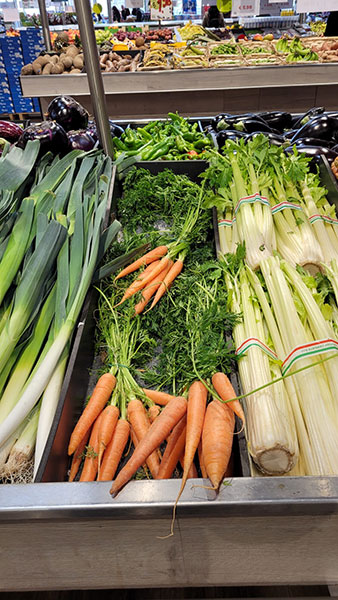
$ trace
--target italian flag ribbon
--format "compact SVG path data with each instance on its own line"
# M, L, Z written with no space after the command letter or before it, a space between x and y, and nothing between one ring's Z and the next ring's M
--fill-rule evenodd
M218 222L218 227L232 227L233 225L236 221L236 217L232 218L234 219L219 219Z
M338 351L338 341L330 338L326 338L328 339L319 340L306 344L299 346L294 348L285 359L282 364L281 370L283 377L294 364L296 362L301 359L319 354L325 353L333 351Z
M264 343L260 340L256 338L252 337L247 339L236 349L235 354L240 357L245 353L252 347L258 347L264 352L272 359L277 359L277 354Z
M287 201L284 201L272 207L271 210L272 214L274 215L274 214L286 209L297 210L302 210L302 208L301 206Z
M338 219L333 218L329 216L317 214L315 214L309 217L310 224L311 223L312 224L316 222L317 221L323 221L329 224L334 225L338 225Z
M256 202L260 202L260 203L269 207L270 207L270 203L268 199L262 196L258 193L257 193L250 196L244 197L241 198L238 203L236 207L234 212L236 214L243 204L252 204Z

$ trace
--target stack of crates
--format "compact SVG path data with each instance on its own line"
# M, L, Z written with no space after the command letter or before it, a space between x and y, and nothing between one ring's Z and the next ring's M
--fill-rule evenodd
M23 98L20 83L20 73L23 65L33 61L43 49L42 35L40 31L32 28L21 32L20 37L7 37L5 36L0 38L0 113L31 113L40 111L39 103L36 98Z
M14 107L12 99L10 87L5 64L5 60L3 54L1 44L0 47L0 113L14 113Z
M20 33L23 55L24 60L24 64L32 63L39 55L44 49L44 43L42 31L43 30L35 28L31 27L21 31ZM39 102L37 98L32 98L33 104L35 112L40 112Z

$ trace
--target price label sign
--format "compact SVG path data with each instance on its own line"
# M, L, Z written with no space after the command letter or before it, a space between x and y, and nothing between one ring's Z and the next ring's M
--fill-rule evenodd
M231 17L251 17L259 14L260 10L260 0L233 0L232 5Z
M173 18L173 7L172 0L150 0L150 14L151 20L169 20Z
M319 3L318 0L297 0L297 13L316 12L322 12L333 11L338 10L338 0L321 0Z

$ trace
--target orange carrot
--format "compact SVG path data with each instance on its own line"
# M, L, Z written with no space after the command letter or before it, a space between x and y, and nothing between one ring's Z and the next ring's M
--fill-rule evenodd
M97 473L98 463L98 435L102 417L102 412L96 420L93 426L89 441L87 452L82 471L80 478L80 481L94 481L96 477Z
M142 402L137 399L132 399L128 404L128 418L139 442L138 446L147 433L151 426L149 420L146 410ZM154 479L156 477L159 467L159 458L155 448L153 452L148 456L146 458L146 463Z
M152 400L158 404L162 406L165 406L169 402L175 398L175 396L173 396L164 392L159 391L155 390L142 388L147 397Z
M112 480L115 475L118 465L122 457L124 449L128 441L130 430L130 425L126 419L120 418L117 423L113 436L105 451L99 474L97 480L100 481L107 481Z
M98 438L99 449L98 458L98 467L99 471L103 454L105 450L112 438L119 416L119 411L118 407L112 405L108 405L102 412L102 416Z
M149 282L149 283L142 291L142 299L135 306L135 313L140 314L143 310L150 299L155 293L159 287L169 271L173 264L173 260L169 260L167 267L161 271L159 275L155 278Z
M152 422L157 418L160 413L161 407L155 404L154 404L150 406L148 410L148 415L150 423L154 423Z
M130 435L134 449L136 448L139 442L139 441L133 428L134 427L130 427ZM144 463L143 462L142 467L147 474L148 474L148 471L146 463Z
M186 482L188 478L189 471L193 463L195 453L198 447L202 433L204 420L206 409L206 405L208 392L204 385L201 381L196 381L190 386L188 395L187 418L186 440L183 475L180 489L174 505L170 533L168 537L172 536L175 519L177 505L185 487Z
M154 307L169 288L172 283L182 270L183 266L183 260L178 259L173 265L164 278L163 281L159 287L154 298L149 310L150 310Z
M207 473L205 467L203 453L202 444L202 440L201 438L198 448L199 463L201 472L203 478L207 478Z
M89 438L91 429L89 429L82 440L74 453L69 474L68 482L73 482L77 474L83 458L85 449Z
M198 475L196 467L194 463L195 462L193 462L188 472L188 474L187 479L198 478ZM181 456L179 461L183 469L184 467L184 452Z
M232 450L233 436L235 421L234 412L229 408L227 404L223 404L216 400L212 400L207 407L202 436L203 457L206 471L214 490L218 489L228 465Z
M116 280L121 278L133 272L143 266L150 264L154 261L159 259L166 254L168 250L167 246L159 246L154 249L150 251L132 263L120 272L118 276L114 279Z
M122 487L127 483L144 461L164 441L178 422L184 415L187 409L187 400L183 397L177 397L170 401L150 427L143 439L139 443L133 454L127 463L120 472L114 482L110 491L114 497Z
M186 434L186 414L176 425L168 438L166 447L156 479L170 479L175 468L184 449Z
M180 494L182 493L187 478L187 474L194 459L194 456L199 444L203 427L208 392L203 383L199 381L196 381L189 387L187 415L187 428L184 463L184 472L182 480L182 484Z
M68 454L71 455L76 449L90 427L101 412L108 401L116 384L116 379L114 375L110 373L106 373L100 377L95 387L91 397L80 417L71 435L71 436L68 448Z
M237 396L232 385L230 381L226 375L221 372L216 372L212 377L212 383L217 393L223 401L227 401ZM241 419L245 426L245 417L244 412L239 400L233 400L235 401L225 403L227 406L232 409L235 414Z
M145 272L142 274L128 287L119 303L115 305L116 307L123 303L123 302L131 297L146 286L150 281L159 275L164 268L166 268L170 259L165 256L146 274ZM147 266L146 272L149 268Z

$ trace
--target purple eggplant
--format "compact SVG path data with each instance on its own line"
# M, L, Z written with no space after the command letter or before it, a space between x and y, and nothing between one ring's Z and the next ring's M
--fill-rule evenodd
M88 124L88 113L81 104L80 104L70 96L61 95L52 100L48 107L48 117L61 125L65 131L77 130L82 129L86 129Z
M111 132L112 137L116 137L120 138L124 132L124 129L120 126L116 124L111 120L109 119L110 130ZM94 137L98 140L98 134L96 125L95 121L89 121L88 124L87 129L91 134Z
M296 143L296 146L313 146L326 147L331 148L334 144L334 142L317 138L309 137L306 137L302 138L298 138L295 143Z
M247 134L241 131L233 130L222 130L224 131L219 131L216 135L216 140L219 148L222 148L228 139L230 139L234 141L236 141L242 138L247 138Z
M284 144L286 140L285 139L282 135L269 132L264 132L263 135L267 137L272 145L280 146ZM247 136L247 141L249 141L253 139L258 136L262 135L262 132L258 131L256 131Z
M23 130L18 124L11 122L0 120L0 138L4 139L11 143L16 143L22 134Z
M56 155L60 153L62 154L68 151L69 147L69 143L67 135L63 127L54 121L44 121L41 123L35 124L30 126L23 131L16 145L23 149L29 140L40 140L40 149L39 154L40 156L49 151Z
M76 131L71 131L67 132L67 135L71 149L78 149L84 151L89 151L93 149L97 141L94 137L89 130L80 130Z
M310 137L315 138L326 140L331 140L335 131L337 128L336 120L324 114L322 114L312 119L308 122L303 125L295 134L291 139L291 144L293 144L297 139Z
M319 146L309 146L305 145L303 146L297 146L298 151L314 158L315 159L319 159L321 155L325 155L329 163L333 162L334 159L338 157L338 153L334 151L330 148ZM293 153L293 147L291 146L284 150L288 153Z
M286 129L291 128L292 124L292 116L290 113L278 111L271 112L262 112L255 115L258 116L262 119L272 128L277 130L282 133Z
M322 107L316 107L318 108L313 108L309 110L305 113L299 117L296 117L292 119L292 128L294 129L298 129L300 128L314 118L323 114L326 108Z

